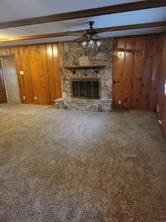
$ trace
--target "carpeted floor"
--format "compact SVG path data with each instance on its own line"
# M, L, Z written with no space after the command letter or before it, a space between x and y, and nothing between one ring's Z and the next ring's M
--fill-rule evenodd
M147 112L100 113L57 110L51 107L30 105L0 105L0 222L119 222L166 222L166 186L165 182L166 170L166 146L160 132L155 115Z

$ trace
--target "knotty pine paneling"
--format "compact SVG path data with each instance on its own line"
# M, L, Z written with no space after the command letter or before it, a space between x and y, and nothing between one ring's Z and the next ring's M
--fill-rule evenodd
M166 139L166 95L164 91L165 91L166 83L166 34L164 37L162 52L161 62L160 73L158 87L158 115L161 122L162 122L161 127Z
M114 39L114 47L113 70L113 100L114 108L123 109L129 109L144 110L155 111L157 106L157 96L158 78L160 70L160 66L161 56L162 47L163 35L149 35L147 36L142 36L126 37L118 38Z
M20 91L21 99L22 103L46 104L53 104L55 99L61 97L61 87L60 70L60 66L58 54L57 44L42 44L40 45L23 46L17 47L10 47L0 48L0 56L14 56L16 65L18 79ZM20 75L20 71L23 71L24 75Z

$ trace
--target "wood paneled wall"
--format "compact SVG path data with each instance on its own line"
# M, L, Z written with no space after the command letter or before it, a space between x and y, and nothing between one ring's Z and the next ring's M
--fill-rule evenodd
M163 44L163 48L161 52L162 52L161 62L161 66L159 79L158 92L159 92L158 97L158 110L159 118L162 124L161 125L161 126L166 139L166 94L164 92L166 85L165 86L166 82L166 36L165 34Z
M50 104L53 104L55 99L61 97L61 85L60 70L60 66L58 54L57 44L43 44L41 45L24 46L18 47L14 47L0 48L0 56L14 56L16 65L17 73L19 84L21 99L22 103ZM20 71L23 71L22 76Z
M163 35L152 35L148 36L144 36L128 37L116 38L114 41L113 78L113 100L114 108L125 109L147 110L152 111L156 111L158 93L157 89L159 80L158 77L160 71L161 51L162 51Z

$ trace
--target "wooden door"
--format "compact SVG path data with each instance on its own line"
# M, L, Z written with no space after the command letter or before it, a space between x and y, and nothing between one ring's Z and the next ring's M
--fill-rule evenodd
M7 97L8 103L19 103L21 102L20 98L19 87L18 83L17 74L14 61L14 57L10 56L5 56L7 57L3 57L1 61L2 61L3 70L3 74L6 90Z
M7 101L6 93L4 81L2 69L2 64L0 59L0 103L6 103Z

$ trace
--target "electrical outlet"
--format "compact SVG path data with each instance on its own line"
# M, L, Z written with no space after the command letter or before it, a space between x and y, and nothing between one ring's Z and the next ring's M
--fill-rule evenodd
M160 120L158 120L159 125L163 124L162 123L162 121Z

